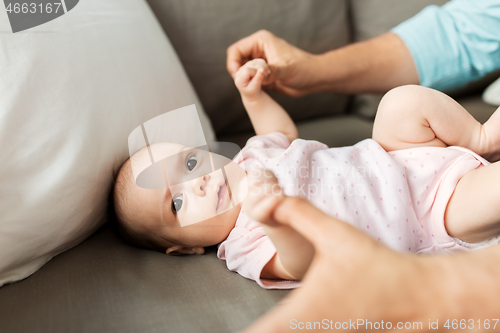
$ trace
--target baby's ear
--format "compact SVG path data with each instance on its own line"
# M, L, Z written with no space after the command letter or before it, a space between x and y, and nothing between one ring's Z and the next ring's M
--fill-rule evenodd
M200 255L205 253L203 252L205 252L203 247L184 247L179 245L175 245L166 249L166 254L169 255L179 255L194 254L198 254Z

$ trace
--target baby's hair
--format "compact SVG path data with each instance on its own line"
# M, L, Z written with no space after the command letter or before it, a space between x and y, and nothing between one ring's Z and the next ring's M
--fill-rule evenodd
M120 168L120 169L114 181L113 192L111 197L117 224L117 228L120 235L127 243L139 247L146 248L163 252L166 250L166 246L162 244L159 240L147 235L146 233L139 228L139 221L134 221L134 217L127 209L131 199L128 194L132 192L131 190L135 183L131 165L131 160L127 159Z

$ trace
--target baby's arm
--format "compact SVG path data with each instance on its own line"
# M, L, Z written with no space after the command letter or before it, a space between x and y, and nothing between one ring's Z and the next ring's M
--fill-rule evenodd
M249 173L249 192L247 197L244 202L244 208L247 214L255 220L261 222L267 236L269 236L277 250L276 254L266 265L261 273L261 278L274 279L298 280L302 279L310 264L314 255L314 249L311 243L300 234L292 228L286 225L280 224L274 221L274 211L285 198L272 171L259 169Z
M500 135L495 135L500 125L500 112L494 113L488 122L482 125L477 121L459 104L447 95L432 89L419 86L409 85L393 89L386 94L380 103L375 120L373 132L373 138L387 151L424 146L433 146L444 147L453 145L467 148L490 160L495 161L500 158Z
M235 84L241 95L244 106L249 116L257 136L274 132L280 132L286 135L291 142L298 137L297 129L291 118L284 109L265 92L262 90L261 86L264 79L270 72L266 62L262 59L254 59L242 66L235 75Z

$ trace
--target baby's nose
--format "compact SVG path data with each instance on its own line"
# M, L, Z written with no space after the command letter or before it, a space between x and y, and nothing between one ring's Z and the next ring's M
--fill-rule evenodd
M196 189L200 191L204 194L206 187L207 182L209 181L210 177L209 175L204 175L204 176L199 178L200 180L197 185L198 189Z

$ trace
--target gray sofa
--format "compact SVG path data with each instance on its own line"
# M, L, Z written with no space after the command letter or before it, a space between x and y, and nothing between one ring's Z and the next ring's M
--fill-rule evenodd
M261 289L256 283L227 270L225 263L216 257L216 247L209 248L204 256L178 257L132 247L120 241L111 219L86 241L54 258L29 278L0 288L0 332L231 332L243 329L285 297L289 291ZM225 68L226 48L235 41L260 29L267 29L295 45L314 53L324 52L352 42L374 37L415 14L428 4L442 4L447 1L415 0L316 0L312 1L288 0L229 1L217 0L147 0L176 50L207 113L211 119L219 140L234 142L242 146L253 133L235 87ZM350 145L370 136L379 95L342 96L323 94L296 99L273 95L290 113L298 125L300 138L318 140L332 146ZM480 121L484 122L496 108L482 103L479 92L496 77L492 76L452 94Z

